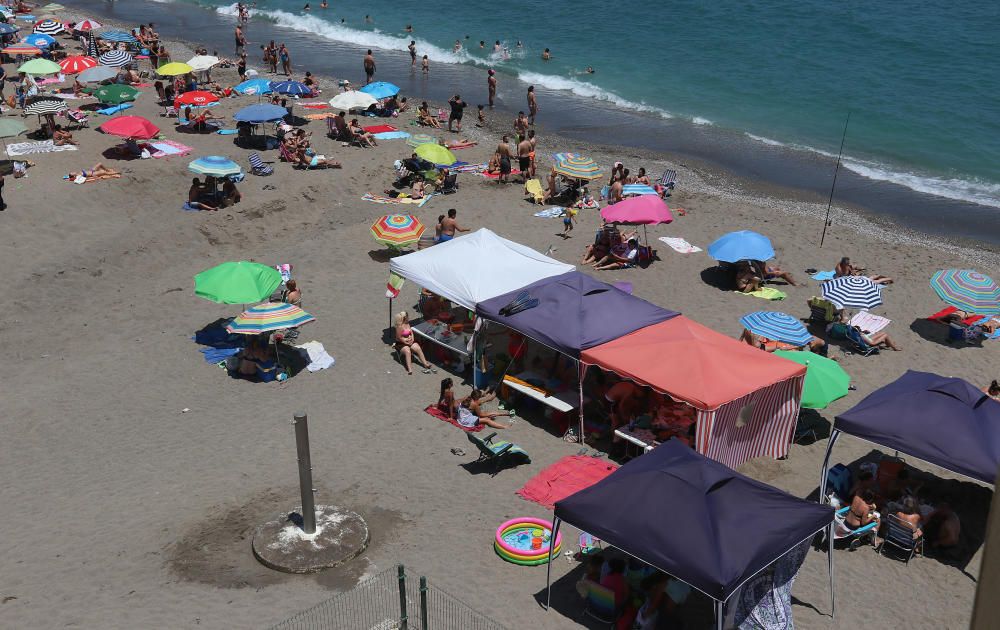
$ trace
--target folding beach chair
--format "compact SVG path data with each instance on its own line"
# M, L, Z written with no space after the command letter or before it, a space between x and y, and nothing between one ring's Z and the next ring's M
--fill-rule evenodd
M273 168L264 162L259 154L255 153L251 153L249 156L250 172L255 175L262 176L270 176L273 172Z
M442 185L440 192L443 194L452 194L458 191L457 181L457 174L449 174L445 179Z
M874 547L875 546L878 523L874 521L868 524L858 528L853 528L845 523L846 516L850 510L850 505L835 511L834 540L849 540L849 550L854 551L864 544L870 544Z
M664 196L670 196L668 191L672 191L675 187L677 174L676 170L668 169L657 179L653 182L656 190Z
M89 118L84 111L76 109L69 109L64 112L65 117L72 123L76 125L77 129L89 127Z
M813 296L808 301L808 305L810 309L810 322L822 325L835 321L837 310L833 303L826 299Z
M621 612L616 608L614 592L609 588L601 585L591 580L585 580L583 585L587 588L586 603L583 614L613 628Z
M894 515L888 515L886 518L887 530L884 538L878 549L879 555L884 555L884 550L887 544L903 552L906 556L905 563L909 562L917 551L923 554L923 536L913 538L914 530L910 527L908 523Z
M498 433L494 432L485 438L480 438L471 433L467 433L468 440L476 445L480 453L478 461L488 461L493 463L494 467L493 477L499 472L501 464L507 461L520 460L524 463L530 463L530 458L526 452L518 446L504 440L493 441Z
M279 145L279 154L282 161L288 162L298 166L298 160L293 156L290 153L283 143Z
M879 353L879 348L869 345L863 338L861 332L854 327L848 325L846 332L846 338L854 352L863 356L868 356Z

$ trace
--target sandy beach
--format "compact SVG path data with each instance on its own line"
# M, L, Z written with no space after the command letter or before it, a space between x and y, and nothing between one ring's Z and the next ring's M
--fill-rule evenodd
M267 150L276 174L242 181L243 203L217 212L183 212L192 158L223 154L246 166L249 151L234 146L231 136L183 133L162 112L150 87L129 112L158 124L166 138L192 147L190 156L121 161L102 155L119 140L95 130L107 118L92 114L89 128L74 131L79 150L32 155L27 178L6 178L0 236L0 265L8 275L0 327L10 359L0 367L3 456L0 460L3 543L0 626L45 628L267 628L399 562L509 628L578 628L579 603L572 586L579 564L561 558L552 566L559 605L546 613L534 599L545 586L545 568L503 563L490 547L496 525L516 515L552 518L546 510L513 494L540 470L581 447L561 440L540 417L525 417L503 435L531 452L532 462L490 477L462 467L476 458L465 434L423 412L437 397L440 374L407 376L386 342L388 257L368 233L372 221L399 208L361 200L390 186L393 161L411 154L404 140L384 140L374 149L349 148L325 137L324 121L306 124L317 152L341 161L344 169L298 171ZM911 232L836 207L823 249L818 247L824 206L767 196L760 187L621 147L584 145L544 134L545 117L557 113L544 107L539 122L539 168L554 151L580 151L608 169L616 159L654 174L676 167L675 222L648 229L660 259L648 268L593 273L601 280L632 282L635 294L736 338L741 333L740 315L762 309L807 316L806 300L820 291L802 270L832 268L842 255L895 279L875 313L892 319L889 332L904 350L865 357L830 347L858 389L821 412L820 441L793 447L786 461L753 460L739 471L801 497L814 496L830 420L910 368L963 378L981 387L997 376L999 340L962 348L945 343L945 328L921 319L943 307L927 280L939 268L973 268L997 278L999 253ZM918 628L966 628L971 617L990 490L928 464L912 460L915 469L943 480L961 511L965 560L953 564L923 556L905 565L865 550L836 552L837 620L830 619L825 553L811 551L795 584L795 623L803 629L887 625L906 618ZM200 327L240 310L197 298L193 291L193 274L230 259L292 265L313 323L302 328L300 341L319 340L337 362L326 370L267 385L234 379L203 359L191 337ZM309 413L317 502L344 504L367 518L373 539L367 552L344 567L309 576L286 575L264 568L252 557L249 538L255 526L298 503L293 412ZM600 222L597 211L581 211L572 239L560 238L561 221L536 217L519 184L500 185L477 175L461 174L458 194L434 197L422 207L404 206L429 226L451 207L464 227L488 229L574 265ZM788 298L775 304L714 287L701 278L716 263L704 253L678 254L655 238L678 235L703 248L725 232L749 228L771 236L779 262L801 285L782 287ZM458 152L460 160L486 162L510 121L493 119L477 130L470 111L462 134L479 144ZM74 185L62 176L100 162L123 172L121 179ZM840 441L833 459L848 464L873 454L871 445L847 437ZM256 97L225 98L212 112L226 119ZM693 628L712 615L709 602L691 601ZM223 85L237 84L235 69L216 69L212 75ZM167 42L175 61L191 58L185 43ZM397 304L411 308L418 289L408 282ZM412 110L390 123L414 133ZM320 76L323 101L335 96L336 85Z

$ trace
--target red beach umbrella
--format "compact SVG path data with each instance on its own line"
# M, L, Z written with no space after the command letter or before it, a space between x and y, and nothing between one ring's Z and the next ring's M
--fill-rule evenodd
M159 135L160 129L148 120L139 116L119 116L101 125L98 129L103 132L109 134L127 138L142 139L150 139Z
M220 101L218 97L211 93L206 91L190 91L184 93L175 100L175 105L182 105L203 106Z
M70 56L58 62L64 74L77 74L87 69L97 66L98 64L97 60L88 56Z
M75 25L75 29L79 31L90 31L96 28L100 28L104 25L92 19L85 19Z

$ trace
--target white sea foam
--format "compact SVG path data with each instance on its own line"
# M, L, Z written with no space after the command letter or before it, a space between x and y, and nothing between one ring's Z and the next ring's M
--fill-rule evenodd
M664 118L673 118L670 113L660 108L642 103L633 102L618 95L587 82L569 78L526 71L520 71L517 76L522 81L529 84L540 86L550 89L568 91L578 96L611 103L620 107L637 111L655 113Z
M888 182L903 186L919 192L955 200L964 201L992 207L1000 208L1000 184L954 178L944 178L906 172L895 171L883 165L869 162L862 162L846 157L843 162L844 167L868 179Z
M696 125L714 125L713 121L699 116L692 117L692 123Z
M750 132L745 132L746 136L754 140L762 143L769 146L786 146L785 144L779 141L749 133Z

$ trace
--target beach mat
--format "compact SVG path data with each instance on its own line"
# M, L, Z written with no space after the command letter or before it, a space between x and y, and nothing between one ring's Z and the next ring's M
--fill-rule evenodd
M216 129L216 134L221 135L234 135L238 134L238 130L236 129L218 129L217 131Z
M111 116L116 114L122 111L129 109L133 107L133 103L123 103L118 105L102 109L98 109L95 113L107 116Z
M74 145L68 145L56 146L52 140L18 143L7 144L7 153L10 157L65 151L75 151L79 148Z
M535 212L533 216L543 218L555 218L563 216L565 209L561 207L553 207Z
M675 251L682 254L691 253L695 253L703 251L702 249L689 243L689 242L682 238L678 237L658 237L660 241L665 243Z
M427 195L422 199L415 199L407 197L401 197L395 198L376 195L369 193L365 193L361 199L375 203L396 205L394 204L406 204L422 206L427 203L430 199L438 193L434 193Z
M477 426L472 428L465 427L461 425L455 420L448 417L435 405L429 405L424 411L430 415L438 419L453 425L466 432L478 432L486 428L484 424L477 424Z
M835 276L835 271L821 271L816 273L811 276L812 279L819 281L824 281L833 279Z
M617 469L617 465L604 459L580 455L564 457L541 471L516 492L518 496L541 505L547 509L552 509L555 503L602 480Z
M480 175L489 179L498 179L500 175L499 173L493 174L484 172ZM512 169L509 175L511 176L518 175L521 173L519 169Z
M153 158L161 158L186 155L194 151L191 147L169 140L161 140L150 143L151 147L157 150L151 154Z
M406 139L412 135L408 133L403 131L392 131L390 132L381 132L373 134L376 139L379 140Z
M745 293L738 291L733 291L736 293L742 295L755 297L763 299L776 301L785 299L787 297L785 293L777 289L769 287L764 287L753 292Z
M395 126L384 124L379 125L375 125L363 127L363 131L375 134L380 133L398 131L398 130Z
M321 120L335 117L335 114L327 112L329 113L308 114L303 117L309 120Z

